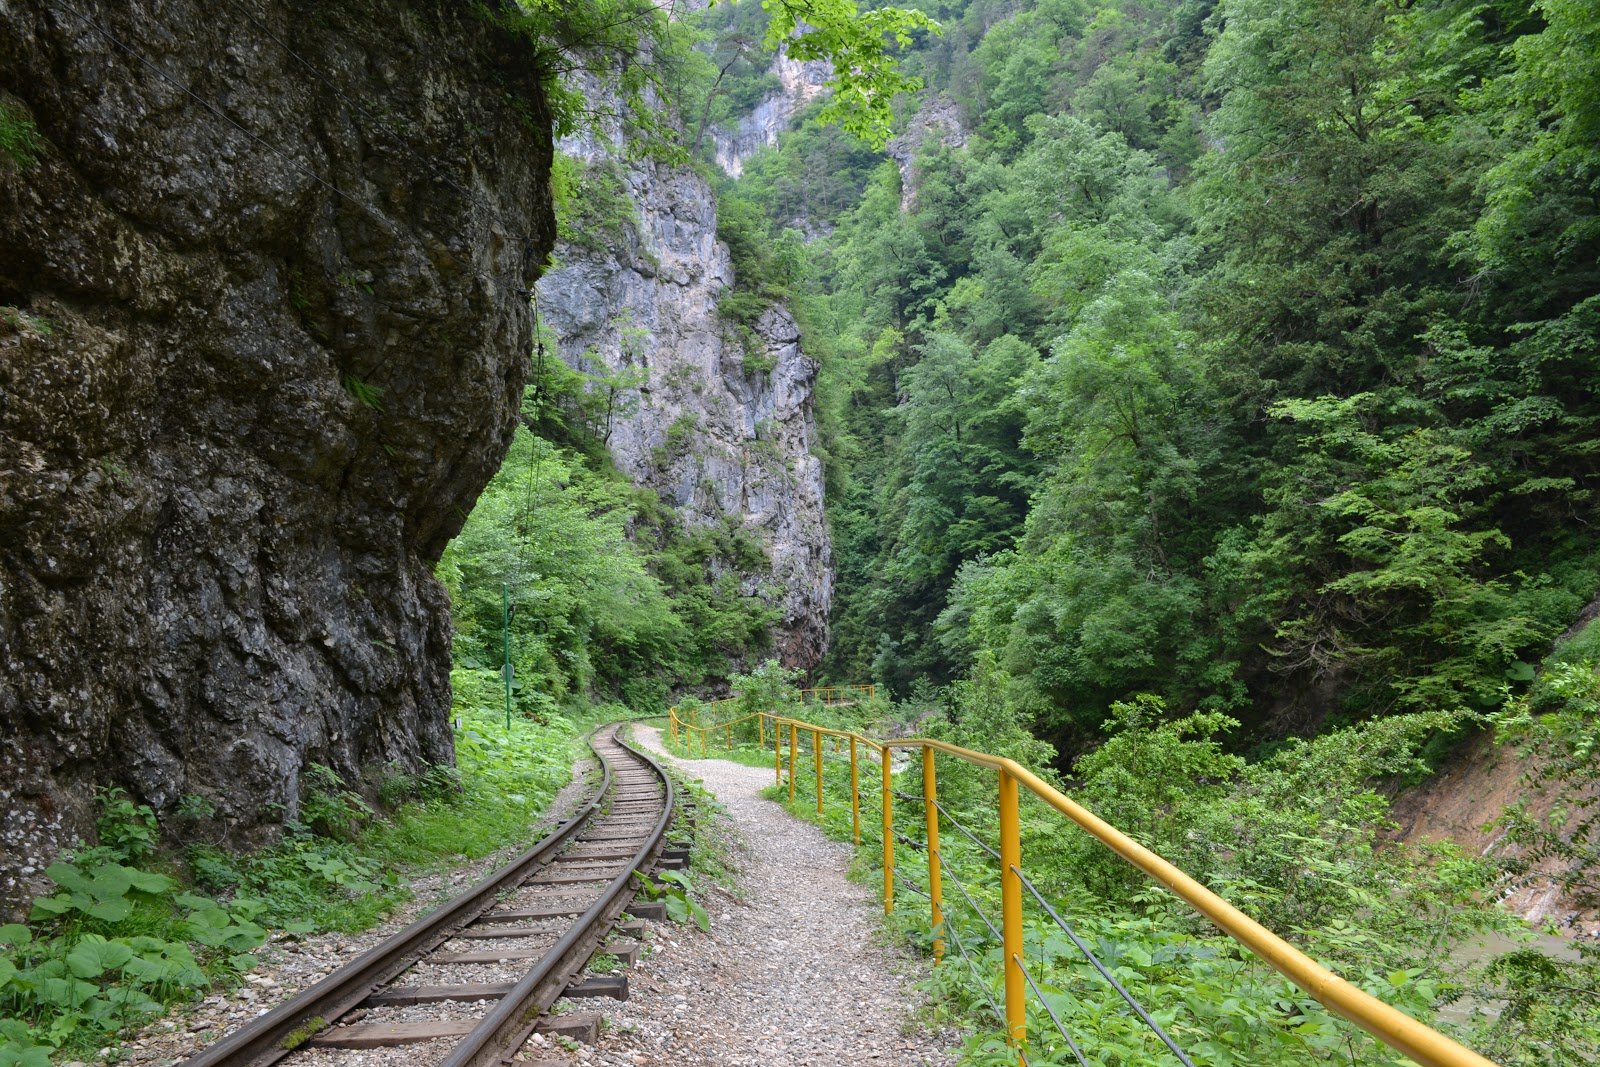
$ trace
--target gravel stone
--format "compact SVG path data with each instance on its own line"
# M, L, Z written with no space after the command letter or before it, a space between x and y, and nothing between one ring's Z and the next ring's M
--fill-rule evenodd
M825 1067L862 1064L902 1067L947 1067L955 1062L956 1033L930 1031L913 1016L923 997L910 986L914 962L877 939L879 904L871 889L846 880L852 851L758 795L771 781L771 771L718 760L670 760L689 778L700 779L726 808L734 850L734 895L714 894L705 902L713 915L710 933L676 923L654 925L649 951L630 973L630 999L623 1004L590 1001L582 1010L603 1010L609 1023L598 1048L567 1054L555 1049L524 1050L524 1059L560 1057L592 1067L634 1067L669 1063L679 1067ZM635 726L634 736L663 756L658 730Z
M557 795L524 839L480 860L451 870L418 876L411 881L413 897L377 927L356 935L329 933L301 939L279 934L254 954L262 961L257 970L246 974L239 989L211 993L199 1001L178 1005L163 1019L154 1020L140 1032L129 1034L116 1049L107 1049L102 1062L115 1053L118 1063L143 1067L171 1067L307 987L502 866L549 832L583 802L592 790L583 777L595 762L587 755L574 764L574 780ZM303 1050L292 1060L297 1067L316 1067L337 1062L342 1067L382 1067L386 1064L420 1065L441 1060L451 1043L431 1042L410 1047L410 1059L399 1056L407 1049L354 1052L343 1050ZM542 943L531 940L456 940L450 943L451 952L505 950Z

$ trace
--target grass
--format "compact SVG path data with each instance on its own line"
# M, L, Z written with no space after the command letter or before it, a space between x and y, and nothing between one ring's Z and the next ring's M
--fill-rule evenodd
M158 852L159 835L152 810L116 792L103 795L98 844L49 867L59 891L36 901L29 923L0 925L0 1067L46 1067L54 1059L85 1056L178 1003L233 984L258 963L253 955L274 929L296 935L326 930L357 931L374 925L410 896L417 875L482 859L505 847L522 845L556 793L568 783L578 732L572 721L513 719L509 731L497 710L458 705L457 768L384 778L378 789L386 810L380 812L325 768L308 767L300 821L289 824L280 844L253 854L237 855L209 845L192 846L182 857ZM196 817L204 814L201 798L185 798Z
M727 748L724 741L708 736L703 753L697 737L693 746L683 741L674 744L664 720L660 726L663 747L675 757L688 760L707 759L723 759L746 766L770 768L774 765L772 749L759 747L753 740L749 741L736 737L733 748ZM785 746L783 759L787 760L787 750Z
M329 930L356 932L374 925L411 896L410 882L419 875L483 859L510 843L522 843L552 797L569 782L578 730L571 721L555 717L544 723L514 718L509 733L497 710L468 707L456 709L461 726L456 732L457 770L435 770L399 790L386 782L386 789L413 797L381 816L354 794L334 788L315 791L306 799L305 826L292 827L282 844L251 856L237 856L207 846L191 849L188 861L197 881L213 890L251 894L268 902L263 920L294 931Z
M25 168L34 164L43 148L43 142L31 118L11 105L0 103L0 159L12 165Z

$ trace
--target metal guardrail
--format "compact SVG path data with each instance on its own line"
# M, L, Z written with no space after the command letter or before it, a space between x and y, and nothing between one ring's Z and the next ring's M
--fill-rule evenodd
M765 749L770 722L776 781L783 784L783 749L787 740L789 802L795 802L800 735L809 734L817 811L824 813L823 738L832 738L838 754L848 745L853 839L861 844L861 747L877 753L881 779L883 902L886 915L894 911L896 886L896 838L927 853L926 887L906 886L929 902L935 964L944 959L946 934L956 935L944 918L943 883L948 868L941 858L937 755L943 754L996 772L999 851L980 845L1000 862L1004 1009L992 1004L1022 1067L1026 1065L1028 991L1044 1002L1035 980L1025 969L1023 954L1023 891L1025 887L1088 960L1180 1060L1188 1065L1188 1057L1114 978L1022 872L1019 795L1023 788L1199 911L1218 928L1329 1009L1423 1067L1497 1067L1491 1061L1343 979L1221 898L1189 875L1084 808L1016 761L929 738L879 739L770 712L758 712L714 725L682 721L673 707L668 715L672 741L692 747L697 733L702 754L708 753L707 735L719 734L731 749L734 727L755 718L759 743ZM896 749L920 752L925 838L919 842L900 836L894 826L894 778L893 755ZM1078 1047L1051 1010L1050 1015L1080 1061ZM966 833L971 833L944 813L947 822Z
M698 717L703 712L714 718L727 713L742 702L742 696L732 696L707 703L694 705L694 715L688 719L681 718L678 706L670 707L669 712L673 739L677 740L680 723L698 730L722 730L757 717L756 712L710 726L702 726ZM808 688L797 691L802 704L820 704L826 706L848 705L876 699L876 684L864 684ZM770 713L759 713L766 718L771 718Z

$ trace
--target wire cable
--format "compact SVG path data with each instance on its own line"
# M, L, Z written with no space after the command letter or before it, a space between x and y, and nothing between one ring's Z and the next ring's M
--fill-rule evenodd
M987 928L998 944L1003 942L1003 935L986 916L973 899L962 880L955 873L941 852L938 858L941 868L949 879L956 887L974 913Z
M977 986L1003 1029L1006 1025L1006 1016L990 993L982 971L972 959L962 942L959 933L949 922L945 921L941 924L944 933L948 934L958 953L968 965L977 980Z
M1009 869L1017 875L1022 883L1085 957L1088 961L1179 1060L1186 1067L1195 1067L1192 1061L1140 1004L1109 971L1025 875L1014 866Z
M972 831L953 816L942 804L935 800L935 805L938 811L960 832L997 862L1002 862L1002 858L998 852L976 836Z
M1043 992L1023 963L1020 957L1014 955L1012 958L1030 987L1072 1052L1083 1067L1089 1067L1088 1062L1080 1048L1074 1041L1044 996Z

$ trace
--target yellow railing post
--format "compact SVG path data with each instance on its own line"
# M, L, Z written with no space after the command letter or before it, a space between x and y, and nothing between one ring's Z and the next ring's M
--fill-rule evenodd
M725 726L725 749L731 751L732 747L731 730L731 722Z
M849 739L850 765L850 783L852 810L853 841L856 846L861 845L860 810L857 737L852 733Z
M706 758L708 755L707 735L708 731L706 727L701 727L699 730L701 754L702 758Z
M669 730L672 743L675 747L678 742L678 723L676 706L669 709Z
M765 713L758 713L756 717L758 722L759 740L759 747L764 749L765 745Z
M1025 980L1022 969L1023 942L1020 834L1020 820L1017 781L1003 766L998 771L999 787L998 803L1002 901L1002 935L1004 954L1004 989L1006 1020L1011 1044L1021 1050L1026 1044Z
M782 781L781 760L781 752L782 746L781 739L782 735L781 722L775 719L773 735L774 739L774 761L775 785L781 785Z
M823 756L821 731L813 729L812 734L816 792L816 809L819 816L823 814L823 787L822 768Z
M795 799L795 779L798 727L795 722L791 721L789 731L789 788L788 792L789 802L792 806Z
M885 743L881 748L882 786L881 802L883 858L883 883L884 911L887 916L892 913L894 897L894 847L892 777L892 750Z
M935 965L941 961L944 953L942 897L942 873L940 865L939 826L934 749L924 744L922 748L923 796L925 809L928 868L928 883L933 935L933 953Z

